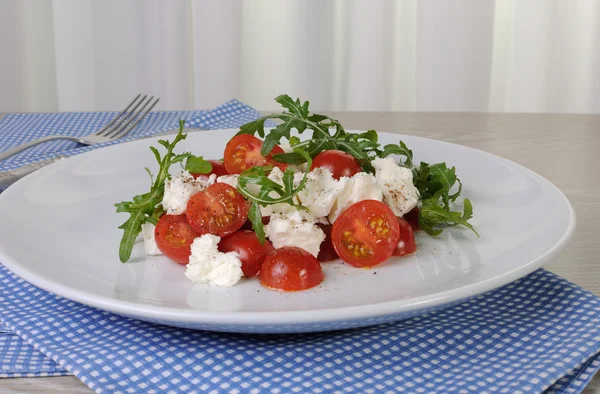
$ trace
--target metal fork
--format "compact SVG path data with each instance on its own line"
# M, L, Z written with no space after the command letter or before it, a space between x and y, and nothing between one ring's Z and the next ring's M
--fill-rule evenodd
M43 137L20 145L4 152L0 153L0 161L28 148L43 142L60 139L70 140L85 145L93 145L110 141L115 140L124 136L137 126L141 121L154 107L158 103L159 98L149 97L145 95L138 94L128 106L116 117L100 130L84 137L77 137L61 135L55 135Z

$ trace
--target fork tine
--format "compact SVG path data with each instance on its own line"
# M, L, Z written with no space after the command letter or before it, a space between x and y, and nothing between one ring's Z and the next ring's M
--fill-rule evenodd
M157 97L152 103L153 95L137 113L130 121L121 128L117 130L115 134L110 136L111 139L115 139L120 138L136 127L147 115L154 107L158 103L160 99Z
M110 129L106 131L102 137L108 138L112 138L113 135L125 125L125 126L130 123L132 119L136 117L136 111L141 104L142 108L146 106L147 102L152 99L152 97L146 101L148 96L144 95L138 103L129 111L114 125Z
M125 114L127 113L127 111L131 108L141 95L142 94L138 94L132 101L119 115L114 118L105 126L100 130L94 134L98 136L103 136L107 130L109 134L111 130L109 130L114 123ZM143 96L145 97L141 99L143 100L148 96Z

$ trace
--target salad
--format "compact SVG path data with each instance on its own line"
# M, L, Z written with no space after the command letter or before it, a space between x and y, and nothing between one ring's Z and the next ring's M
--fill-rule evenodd
M285 111L265 116L241 126L239 132L225 145L222 160L208 160L189 152L175 153L176 144L186 138L183 120L173 141L157 141L165 151L162 155L158 147L149 147L160 165L155 175L146 167L151 179L150 191L116 204L117 212L129 213L129 217L119 228L124 231L119 250L120 261L127 262L130 258L134 243L142 234L147 255L162 254L177 263L186 265L185 274L190 281L220 286L233 286L244 278L257 277L265 288L284 291L298 291L316 286L325 279L320 264L339 259L357 268L369 268L383 263L391 257L409 255L416 251L414 232L421 231L436 237L446 228L459 225L476 232L469 222L473 215L472 204L464 198L462 210L452 210L463 188L454 168L442 163L413 163L413 153L404 143L381 145L375 130L359 133L347 132L337 120L309 112L309 103L283 95L275 98ZM178 163L183 167L179 173L171 175L171 166ZM265 121L278 120L277 127L265 128ZM304 140L300 138L306 130L312 130L312 138Z

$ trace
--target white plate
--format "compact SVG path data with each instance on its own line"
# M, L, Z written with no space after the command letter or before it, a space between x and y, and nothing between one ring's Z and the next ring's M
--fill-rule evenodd
M98 308L138 319L176 326L217 331L273 333L321 331L363 326L402 319L458 302L506 284L535 270L555 257L565 246L573 232L575 223L574 211L565 196L547 180L520 165L487 153L457 145L415 137L380 133L380 140L385 143L404 140L414 153L416 161L445 162L455 166L464 184L463 195L472 201L475 215L472 221L482 238L463 228L452 228L437 238L418 235L418 253L409 258L393 258L371 270L358 269L339 263L324 264L325 281L315 289L294 293L280 293L262 288L256 279L248 279L229 289L190 283L183 274L185 268L162 257L145 257L141 242L135 246L132 262L119 263L118 248L121 232L117 228L127 216L115 213L113 203L124 200L147 190L150 181L143 167L157 168L148 146L157 144L155 139L136 141L89 152L55 164L36 172L13 185L0 196L0 261L22 278L52 293ZM233 130L191 133L178 149L218 159Z

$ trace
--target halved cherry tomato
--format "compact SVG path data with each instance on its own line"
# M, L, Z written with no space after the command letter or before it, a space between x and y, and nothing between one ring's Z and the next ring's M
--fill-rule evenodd
M215 183L203 191L197 193L191 197L187 205L186 214L189 223L194 230L200 235L208 233L222 237L229 235L236 231L243 225L247 218L248 210L248 206L242 195L237 192L235 188L225 183Z
M321 243L319 252L317 258L319 262L327 262L335 260L339 258L333 247L331 237L331 233L332 225L319 223L317 225L322 229L326 236L325 240Z
M356 267L371 267L381 263L391 256L398 243L399 235L399 226L398 221L392 210L383 203L375 200L363 200L350 206L337 218L332 227L332 242L335 250L342 260Z
M180 264L188 264L191 252L190 247L195 238L199 236L197 232L190 226L185 215L181 215L165 215L161 216L155 228L155 239L158 249L167 257Z
M419 213L419 209L420 208L416 207L410 211L401 218L405 220L409 223L413 230L415 232L420 230L418 220Z
M192 173L190 174L196 179L208 179L209 175L214 174L218 176L228 175L229 174L226 169L224 164L222 161L212 160L206 160L212 165L212 169L208 174Z
M266 157L261 155L262 141L254 136L247 134L243 134L234 137L227 143L224 154L224 163L229 174L237 174L241 173L247 169L256 166L277 166L283 171L287 168L287 164L276 162L271 157L275 154L285 153L280 146L276 145Z
M246 277L250 277L254 276L259 272L264 261L267 255L271 253L274 249L270 242L267 240L261 245L255 232L247 230L240 230L220 240L218 247L221 252L229 252L233 251L237 252L242 263L242 271Z
M413 228L409 222L401 218L398 218L399 228L399 239L397 247L394 249L393 256L402 256L410 254L415 252L416 248Z
M350 177L362 171L362 169L357 160L351 155L345 152L338 150L325 150L317 155L313 160L310 170L319 167L324 167L330 170L334 178L338 180L343 176Z
M275 250L267 256L260 270L260 283L265 287L276 290L289 291L295 291L304 290L315 286L322 282L324 277L320 264L314 256L302 248L290 246L286 246Z

